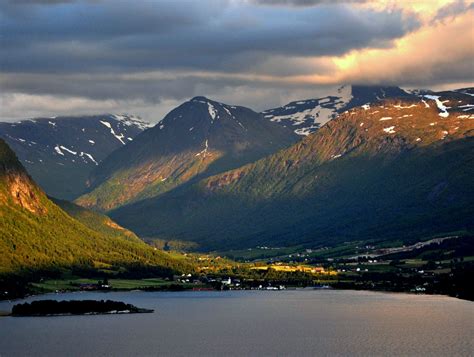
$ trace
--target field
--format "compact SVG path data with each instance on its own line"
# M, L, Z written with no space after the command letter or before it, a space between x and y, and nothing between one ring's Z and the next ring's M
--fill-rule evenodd
M111 290L126 290L143 289L164 288L168 288L173 284L174 286L178 285L187 288L194 286L193 284L179 283L160 279L151 278L147 279L140 279L136 280L128 279L109 279L108 284L111 288ZM47 292L66 291L77 291L81 290L81 285L88 284L97 284L99 280L93 279L76 278L78 279L61 279L47 280L37 283L32 283L33 287L42 292L49 293Z

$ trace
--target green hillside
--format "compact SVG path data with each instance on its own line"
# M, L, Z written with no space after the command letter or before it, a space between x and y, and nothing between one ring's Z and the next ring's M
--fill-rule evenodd
M410 101L384 101L371 108L358 108L345 113L302 141L287 149L251 164L202 180L196 184L180 188L154 199L145 200L116 210L111 213L112 218L141 236L194 241L200 243L202 249L253 247L257 245L290 246L301 244L312 246L355 240L400 240L474 231L472 216L474 208L474 122L464 111L453 109L448 117L441 117L435 102Z
M139 239L132 233L122 229L109 219L71 205L63 204L70 215L49 200L40 188L34 183L5 142L0 140L0 252L0 274L78 267L82 268L105 269L116 268L125 269L139 266L152 268L156 271L170 272L189 268L186 263L171 257L166 253L153 249Z
M107 216L97 212L79 206L71 202L52 198L50 198L53 202L74 219L80 222L87 227L99 233L109 236L128 240L132 242L144 243L141 239L136 236L136 234L122 227L116 223Z

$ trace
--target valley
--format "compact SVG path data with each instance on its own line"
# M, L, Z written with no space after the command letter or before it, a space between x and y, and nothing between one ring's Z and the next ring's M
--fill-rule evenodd
M365 0L137 0L0 0L0 356L171 356L463 356L473 357L474 317L474 0L369 1Z
M258 247L241 251L215 252L208 254L173 252L174 257L182 256L194 269L184 273L164 276L146 269L133 275L109 271L80 270L51 273L33 282L25 282L25 294L37 294L82 291L98 291L102 292L139 290L151 292L156 291L267 290L295 289L309 287L317 289L346 289L401 292L420 294L442 294L474 301L474 294L469 277L474 273L474 248L472 236L466 237L444 237L416 243L408 247L389 247L368 242L356 242L315 249L299 247L274 248L266 247Z
M470 218L473 208L472 164L474 123L471 119L472 89L443 92L407 92L395 87L346 86L341 89L340 97L328 97L332 112L319 124L321 112L308 117L309 105L323 105L325 100L298 101L281 109L257 113L247 108L216 102L204 97L195 97L173 110L153 128L131 116L109 116L107 121L99 116L86 119L108 130L97 132L94 142L102 142L111 135L118 146L107 156L104 148L98 162L83 160L80 177L88 177L83 186L87 192L71 202L62 194L47 196L29 175L22 163L40 152L34 145L11 146L21 153L21 164L6 143L2 143L2 243L7 254L1 263L4 298L57 291L105 290L98 282L108 280L107 290L197 290L297 288L306 286L442 294L473 300L472 288L465 284L473 269L472 239L474 227ZM66 146L76 156L79 148L70 144L54 151L58 160L65 159ZM134 131L125 144L121 129L112 127L113 120ZM15 137L27 137L29 123L20 122ZM62 173L70 175L76 162L72 159ZM51 155L51 144L44 144L47 155ZM51 175L54 171L42 169L42 174ZM31 125L43 122L38 118Z

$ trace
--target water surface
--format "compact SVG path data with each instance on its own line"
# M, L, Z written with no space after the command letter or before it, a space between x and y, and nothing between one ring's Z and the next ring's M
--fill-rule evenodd
M432 355L441 356L472 356L474 352L474 303L447 297L348 291L297 290L293 291L166 292L152 292L70 293L29 298L25 301L48 298L59 299L107 299L124 301L140 307L156 309L154 314L47 317L0 318L0 356L31 355L39 356L152 355L189 355L198 356L247 355L312 356L316 355L409 356ZM10 310L12 303L0 302L0 310Z

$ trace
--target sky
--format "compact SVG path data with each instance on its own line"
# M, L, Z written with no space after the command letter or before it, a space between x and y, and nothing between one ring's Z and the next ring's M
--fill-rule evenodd
M109 113L127 113L139 115L150 122L157 122L171 109L192 97L202 95L224 103L243 105L258 111L282 105L294 100L325 96L344 84L394 85L411 88L451 89L474 85L474 0L384 0L378 1L356 0L195 0L131 1L71 0L0 0L0 120L14 120L31 117Z

